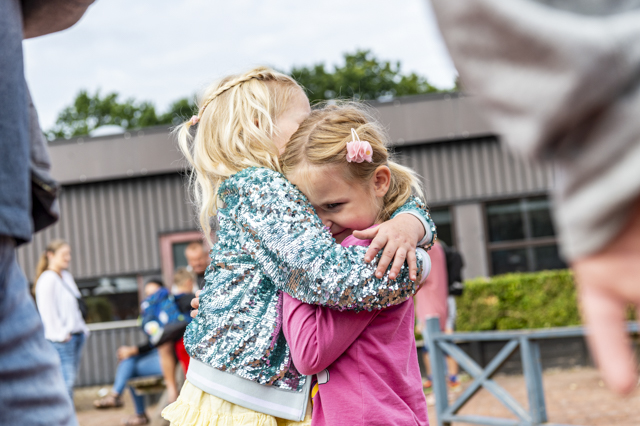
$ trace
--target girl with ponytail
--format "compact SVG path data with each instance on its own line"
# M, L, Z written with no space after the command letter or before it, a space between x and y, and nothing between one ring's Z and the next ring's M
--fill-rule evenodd
M343 247L337 244L304 196L282 173L280 158L291 136L310 112L309 102L301 87L290 77L261 66L244 74L226 77L205 92L197 114L177 129L179 146L192 168L191 185L205 237L209 239L213 220L218 222L217 241L211 252L211 262L205 274L205 286L199 298L199 310L184 336L184 344L191 358L185 384L177 401L163 410L163 416L174 425L309 425L310 421L308 405L311 379L297 370L282 331L282 295L286 293L305 303L329 306L339 310L377 310L402 303L414 294L420 284L416 278L423 274L423 262L415 260L417 243L431 245L435 228L422 201L414 197L397 196L396 209L385 214L369 251L362 247ZM375 256L384 245L382 257Z
M290 347L294 365L302 374L318 376L311 393L313 403L312 426L346 424L389 425L429 425L414 337L414 307L411 299L387 309L356 313L345 311L341 312L322 306L306 304L285 293L283 307L283 330ZM306 196L325 226L337 241L346 247L356 245L366 246L372 241L355 238L352 232L378 226L415 194L422 195L421 188L413 171L394 162L388 153L386 136L381 127L361 104L347 103L339 106L329 106L312 112L292 137L281 158L282 171ZM423 280L430 263L427 253L423 252Z

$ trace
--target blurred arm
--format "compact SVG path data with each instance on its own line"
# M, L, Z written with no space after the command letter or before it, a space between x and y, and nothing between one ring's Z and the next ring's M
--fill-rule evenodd
M72 26L79 21L88 8L93 2L93 0L22 0L23 28L23 35L24 39L32 38L64 30Z

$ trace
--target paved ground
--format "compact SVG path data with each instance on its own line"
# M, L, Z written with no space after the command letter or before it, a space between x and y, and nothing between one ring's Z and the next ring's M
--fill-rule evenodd
M557 370L545 371L543 379L548 416L551 423L588 426L640 426L640 391L637 391L628 398L621 398L614 395L606 389L596 370L589 368L577 368L569 370ZM483 389L472 398L460 413L509 418L516 418L505 408L487 391ZM523 407L528 408L525 385L523 377L518 375L508 376L500 375L495 377L496 382L511 394ZM429 405L429 417L433 426L436 419L434 405ZM455 426L467 424L465 423L454 423ZM462 388L469 385L463 382Z
M114 426L121 425L123 420L134 413L133 401L131 400L129 390L125 391L124 399L124 406L116 409L108 409L98 410L93 407L92 401L98 397L98 392L103 387L89 387L87 388L76 389L74 397L78 421L80 426ZM146 411L149 416L157 415L158 405L151 405ZM169 424L161 421L156 417L152 426Z
M596 371L590 368L578 368L580 369L547 371L544 374L544 383L548 414L550 422L563 424L587 426L640 426L640 391L636 391L632 396L625 398L616 397L605 388ZM90 402L96 398L99 387L78 389L75 396L77 413L80 426L102 426L119 425L121 419L133 413L133 406L127 392L124 408L108 410L94 410ZM463 409L460 413L515 418L488 391L480 390ZM509 376L499 375L494 379L526 408L526 393L522 376ZM435 408L429 405L429 416L432 425L436 425ZM155 405L148 412L150 413L156 409ZM462 383L463 388L470 383ZM455 426L464 425L455 422Z

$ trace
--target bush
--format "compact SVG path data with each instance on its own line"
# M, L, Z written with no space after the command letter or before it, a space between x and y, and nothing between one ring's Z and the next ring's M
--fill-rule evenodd
M91 296L89 297L85 297L84 299L87 305L88 311L88 317L86 321L88 323L94 323L111 321L113 318L113 309L111 304L108 298L99 296Z
M474 331L543 328L577 325L581 324L574 283L573 274L566 269L556 271L544 271L536 273L518 273L501 275L488 278L479 278L466 281L463 295L457 298L458 317L456 325L458 331Z

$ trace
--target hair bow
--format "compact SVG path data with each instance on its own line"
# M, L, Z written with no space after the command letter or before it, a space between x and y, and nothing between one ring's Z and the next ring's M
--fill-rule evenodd
M348 162L362 163L363 161L372 162L372 157L373 151L371 145L368 141L361 141L356 131L352 127L351 131L352 135L352 142L347 142L347 154L346 158Z

